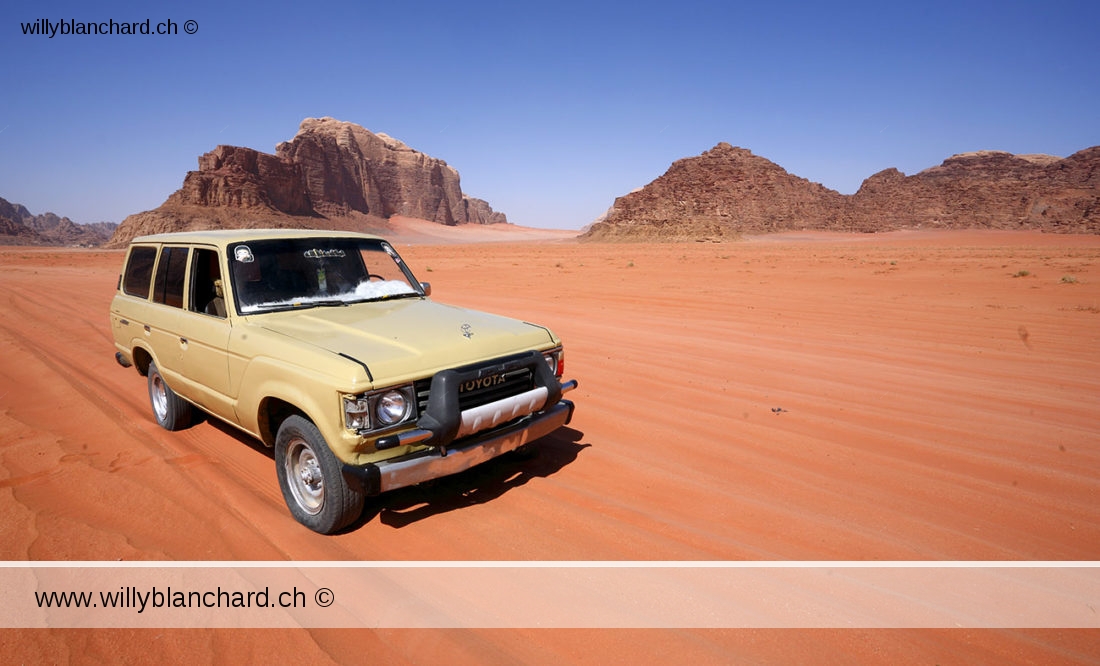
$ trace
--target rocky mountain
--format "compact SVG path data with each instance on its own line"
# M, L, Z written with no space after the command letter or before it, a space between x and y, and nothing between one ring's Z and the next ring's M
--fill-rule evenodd
M98 246L109 239L117 226L113 223L103 222L88 224L78 224L66 217L60 217L53 213L49 212L38 215L31 214L23 205L11 203L0 197L0 244L11 245L80 246Z
M399 215L429 220L445 225L507 223L506 215L492 210L487 202L462 194L458 172L442 160L426 155L385 134L373 133L360 126L330 118L304 119L295 138L277 145L275 155L248 148L222 145L198 158L198 170L187 173L182 186L157 209L127 217L115 233L110 244L121 245L141 234L218 227L270 226L283 227L320 227L375 230L388 218Z
M956 155L937 166L907 177L895 169L889 169L869 177L849 200L850 216L865 229L874 229L876 220L893 228L962 228L1031 229L1070 233L1100 233L1100 145L1077 152L1064 159L1046 155L1014 155L1006 152L986 151Z
M1100 233L1100 146L1089 148L1063 159L1044 155L1019 155L990 151L957 155L937 166L908 177L892 168L868 177L855 195L844 195L791 174L770 161L727 143L721 143L699 156L678 160L661 176L644 187L618 198L603 220L594 223L582 237L592 239L716 239L740 234L796 230L882 231L905 228L967 228L1034 229L1072 233Z

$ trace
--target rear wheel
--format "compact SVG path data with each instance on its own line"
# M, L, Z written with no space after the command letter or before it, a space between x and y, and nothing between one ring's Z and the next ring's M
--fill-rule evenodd
M160 426L171 431L179 430L189 425L192 418L192 405L176 395L164 380L155 363L150 362L147 373L148 390L154 418Z
M349 486L343 476L340 465L314 424L302 416L292 415L283 422L278 431L274 453L279 483L286 503L295 519L311 529L324 534L331 534L347 526L361 515L364 503L364 495Z

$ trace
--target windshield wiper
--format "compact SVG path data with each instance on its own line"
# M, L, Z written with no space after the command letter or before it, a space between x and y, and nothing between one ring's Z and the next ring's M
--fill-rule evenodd
M253 314L290 308L291 306L287 304L259 303L257 304L252 304L241 306L242 313L247 314Z
M255 304L247 306L243 310L247 313L252 313L276 311L298 310L316 307L324 307L347 306L348 302L342 299L332 298L327 299L316 299L296 301L286 301Z
M383 295L374 300L387 300L407 298L414 297L418 298L421 297L421 294L414 292L404 292L400 293Z

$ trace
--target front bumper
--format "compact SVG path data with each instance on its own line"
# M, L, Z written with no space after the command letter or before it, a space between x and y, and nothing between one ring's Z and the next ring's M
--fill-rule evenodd
M434 447L394 459L358 466L344 464L342 471L347 482L369 496L457 473L516 449L545 435L570 422L574 409L573 402L561 400L547 409L495 430L457 442L455 447ZM570 388L576 384L570 381Z

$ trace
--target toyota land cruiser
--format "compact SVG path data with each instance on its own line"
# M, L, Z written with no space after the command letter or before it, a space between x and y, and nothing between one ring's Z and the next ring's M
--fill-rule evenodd
M292 515L318 533L335 533L361 516L365 497L458 472L537 440L570 421L574 405L561 397L578 383L563 380L564 356L561 341L546 327L432 302L428 283L419 282L393 247L381 238L358 233L303 230L221 230L143 236L131 241L109 313L118 362L146 376L154 420L169 431L189 426L196 407L255 437L274 450L278 482Z

